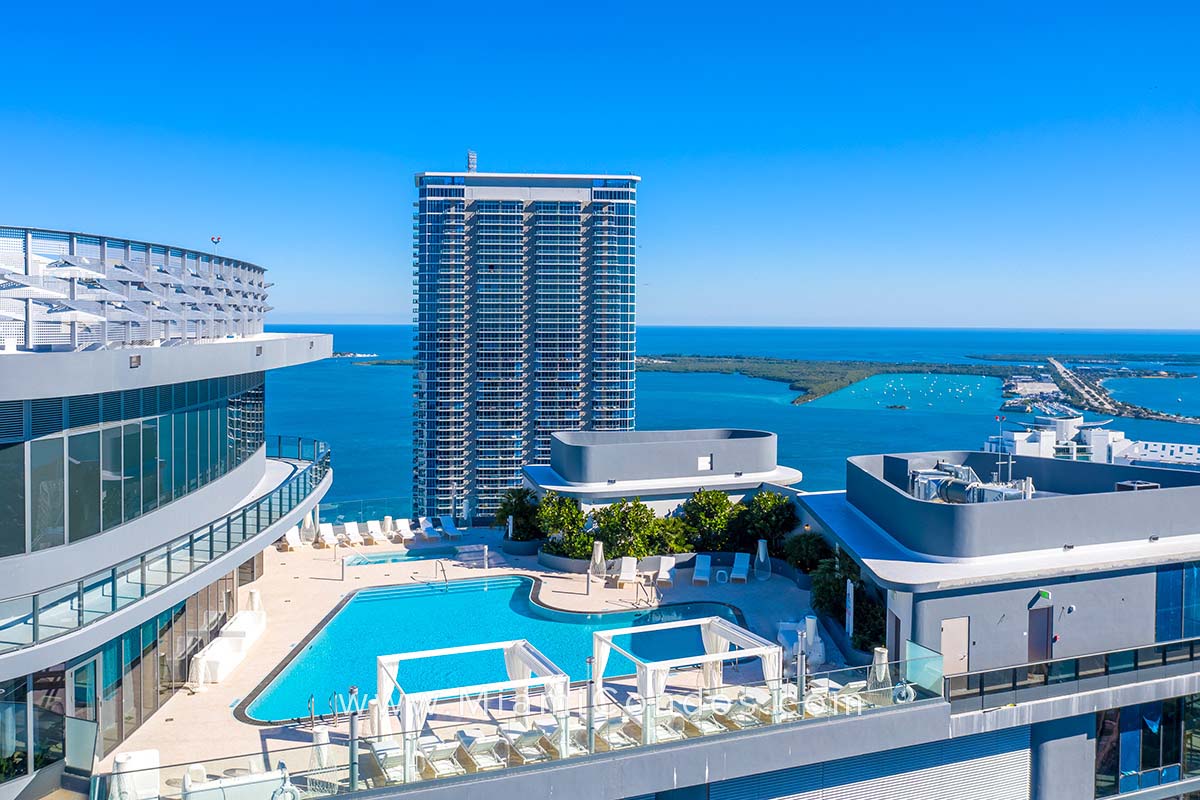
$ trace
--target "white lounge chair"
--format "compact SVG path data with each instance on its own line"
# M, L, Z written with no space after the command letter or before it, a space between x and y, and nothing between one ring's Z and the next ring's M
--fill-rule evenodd
M740 552L735 554L734 562L729 577L730 582L740 581L744 583L748 581L751 558L750 554Z
M703 736L725 732L729 729L717 719L717 707L712 701L703 701L698 706L676 700L674 703L676 711L684 717L688 733L693 736Z
M694 560L694 564L692 581L693 585L709 585L711 578L711 557L708 555L697 555Z
M343 533L346 543L353 546L363 545L365 543L363 538L359 531L357 522L345 522L343 527L344 529Z
M466 774L467 770L459 761L457 756L460 746L457 741L445 742L433 737L423 736L418 744L418 754L421 765L421 771L427 778L441 778Z
M624 584L637 582L638 578L636 571L637 561L635 558L627 556L619 558L618 565L618 574L616 578L616 582L617 588L621 588Z
M626 720L617 716L596 718L593 724L597 742L604 749L612 750L635 746L639 743L625 731Z
M385 515L382 522L382 528L385 535L389 535L395 531L395 526L393 517L389 515Z
M315 546L329 548L341 543L341 539L334 531L332 523L320 523Z
M379 544L386 543L388 540L382 529L380 522L377 520L370 520L365 523L366 527L366 532L365 536L370 544Z
M452 517L448 516L440 516L439 521L441 525L443 534L448 540L456 540L462 538L463 532L457 528Z
M294 551L299 550L302 546L298 527L292 525L285 533L283 538L278 543L278 549L283 552Z
M656 743L660 743L681 740L687 737L686 730L687 719L681 714L673 709L657 709L655 713L654 727ZM639 736L645 740L645 733L639 721L637 725L639 732Z
M663 587L673 587L675 574L675 556L660 556L656 578L658 586Z
M428 540L441 540L441 534L434 526L431 520L426 517L420 517L418 521L421 533L424 538Z
M403 745L390 736L382 739L364 739L367 747L374 759L380 772L388 783L402 783L404 779L404 752Z
M414 540L415 536L409 520L404 518L397 520L393 539L405 544Z
M511 756L521 764L536 763L550 759L550 755L542 745L544 735L542 730L536 726L526 727L517 722L501 729L501 733L507 743Z
M489 734L474 737L459 729L457 735L467 760L475 772L499 769L507 766L506 760L501 754L500 747L503 740L499 735Z
M544 738L546 747L555 758L576 757L588 754L586 731L586 725L572 721L568 726L569 728L566 746L568 751L564 754L559 752L560 742L558 720L552 715L539 715L534 720L534 727L541 732Z

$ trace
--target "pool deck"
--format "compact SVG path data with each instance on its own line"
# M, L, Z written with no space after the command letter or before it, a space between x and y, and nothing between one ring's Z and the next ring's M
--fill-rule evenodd
M259 685L312 630L351 592L370 587L443 581L441 564L448 580L494 576L526 575L542 581L538 601L552 608L581 612L627 611L637 607L639 589L629 586L618 589L582 575L545 570L534 556L518 557L499 552L500 533L492 529L472 529L456 545L460 552L452 558L342 567L342 558L356 551L375 553L403 550L398 544L365 545L357 548L317 549L307 545L295 552L265 551L263 577L239 590L241 608L246 608L249 589L258 589L267 617L266 629L225 682L195 692L179 691L115 751L120 752L156 749L162 765L204 762L240 754L271 753L280 748L301 746L312 742L307 729L249 724L236 719L232 710ZM743 613L748 628L774 642L777 622L798 619L810 612L809 595L790 580L774 575L769 580L693 587L690 570L677 570L675 586L661 590L661 602L712 601L728 603ZM727 681L741 671L742 683L759 679L756 670L727 666ZM101 761L100 771L110 771L115 752ZM833 643L825 643L835 661L829 666L840 666ZM484 545L488 545L488 569L483 569ZM445 546L446 542L432 542L429 546Z

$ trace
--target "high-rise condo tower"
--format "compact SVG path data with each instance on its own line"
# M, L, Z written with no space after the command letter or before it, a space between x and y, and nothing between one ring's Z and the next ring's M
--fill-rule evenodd
M549 433L561 430L631 430L634 424L636 175L479 173L470 168L467 172L422 172L414 176L418 192L414 229L416 355L414 405L414 511L419 514L487 518L506 489L520 486L523 465L549 461Z

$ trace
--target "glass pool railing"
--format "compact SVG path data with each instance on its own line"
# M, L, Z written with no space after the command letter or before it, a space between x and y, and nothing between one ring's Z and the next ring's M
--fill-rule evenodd
M32 646L88 625L143 598L219 558L265 530L302 503L323 480L330 467L330 450L324 442L294 437L271 436L265 442L268 457L296 460L298 469L271 492L221 518L119 564L76 581L65 583L38 593L0 600L0 653Z
M761 681L699 689L701 670L679 672L692 685L667 687L654 698L643 699L627 685L609 683L589 704L586 684L575 684L561 708L538 688L467 696L433 704L419 732L404 733L394 712L383 727L371 722L372 712L358 707L354 734L349 728L350 712L315 717L307 724L278 728L262 738L262 749L238 755L194 759L191 763L94 775L91 795L95 798L154 796L169 800L207 791L257 800L298 800L455 778L495 770L522 769L564 760L698 739L716 738L785 725L802 726L806 721L861 715L912 704L943 703L940 655L924 659L847 668L809 675L803 686L793 680Z

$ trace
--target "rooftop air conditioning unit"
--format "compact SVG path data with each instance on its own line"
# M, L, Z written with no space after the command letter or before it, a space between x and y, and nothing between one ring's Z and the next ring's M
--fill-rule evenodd
M1155 482L1133 479L1135 480L1126 480L1117 482L1114 489L1118 492L1138 491L1161 488L1160 484Z

